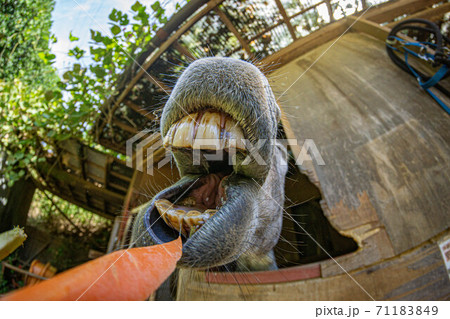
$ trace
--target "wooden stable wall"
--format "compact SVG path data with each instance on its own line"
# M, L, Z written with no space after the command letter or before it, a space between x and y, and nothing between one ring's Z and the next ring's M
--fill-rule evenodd
M387 56L383 39L387 30L379 27L374 34L373 24L360 21L353 30L363 29L376 36L353 32L345 35L335 42L331 41L294 60L273 73L271 84L276 92L283 110L283 125L288 138L296 138L302 144L305 139L313 139L326 165L304 162L300 166L322 193L322 206L325 214L331 223L340 233L355 238L360 248L355 252L312 265L303 266L293 270L301 280L281 280L275 283L264 283L265 278L280 276L276 273L239 275L232 278L215 273L180 271L177 300L372 300L445 300L450 298L450 281L436 242L448 235L450 199L450 131L450 117L417 85L417 81L396 67ZM294 155L298 155L300 147L292 147Z
M333 225L340 231L357 238L374 231L388 234L382 238L384 245L393 248L385 254L398 254L416 246L448 228L450 220L448 214L450 203L449 191L450 145L450 118L417 84L416 80L396 67L386 55L384 43L366 34L350 33L342 37L328 50L331 43L325 44L275 72L275 87L286 88L295 83L281 98L281 103L292 129L292 133L298 140L313 139L327 165L313 165L323 195L325 212Z
M427 300L450 300L450 284L447 272L443 264L442 257L438 247L434 242L429 242L409 252L382 262L376 263L369 267L330 277L318 277L304 280L265 284L246 284L246 279L242 280L237 285L238 276L235 277L235 282L221 283L207 282L204 272L193 272L189 270L180 270L177 296L177 300L356 300ZM241 277L245 277L244 273Z

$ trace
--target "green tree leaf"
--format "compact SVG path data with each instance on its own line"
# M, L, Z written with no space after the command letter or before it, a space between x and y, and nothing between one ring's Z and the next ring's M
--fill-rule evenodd
M79 38L72 35L72 32L70 32L69 35L69 40L72 42L80 40L79 39Z

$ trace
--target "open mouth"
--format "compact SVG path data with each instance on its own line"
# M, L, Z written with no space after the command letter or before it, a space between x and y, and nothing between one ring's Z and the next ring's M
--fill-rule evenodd
M158 212L167 225L181 233L186 238L191 237L209 219L218 211L225 202L225 192L224 187L221 182L228 176L223 176L223 173L212 173L200 178L197 182L199 186L193 189L175 203L165 199L159 199L155 201L155 205Z
M190 114L172 124L163 140L164 147L171 150L181 174L181 180L157 194L147 211L144 221L147 231L155 243L163 243L182 235L183 242L186 243L195 237L208 236L208 232L218 233L216 228L226 231L225 227L235 227L224 221L230 220L225 215L231 213L238 215L242 212L236 212L236 203L246 192L244 185L247 178L236 173L235 169L236 157L243 158L246 154L243 140L244 134L241 128L233 118L224 112L209 109L204 111ZM232 196L231 207L227 208Z

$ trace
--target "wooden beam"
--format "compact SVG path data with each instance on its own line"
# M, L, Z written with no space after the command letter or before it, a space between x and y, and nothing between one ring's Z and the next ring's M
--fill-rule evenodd
M61 182L69 185L76 188L81 188L109 199L111 201L119 203L122 203L124 199L124 196L113 192L104 188L100 188L93 184L84 180L76 175L70 174L62 170L52 166L48 163L44 162L38 164L38 170L42 172L44 176L49 176Z
M164 93L170 93L171 89L166 84L159 80L156 76L152 75L148 72L145 72L145 76L149 81L155 85L157 90Z
M93 207L87 205L83 202L82 202L75 200L73 196L68 196L62 193L56 192L55 190L48 187L43 187L50 192L51 192L62 199L84 209L110 220L114 219L114 215L111 215L106 212L101 211Z
M120 190L126 193L127 192L127 188L123 186L118 184L111 181L110 180L108 185L113 188Z
M123 103L127 106L131 108L131 109L145 117L150 120L155 120L157 119L155 115L147 111L141 107L129 100L124 100Z
M325 2L327 7L327 9L329 16L330 22L336 21L335 20L333 14L333 9L331 5L331 1L330 0L326 0Z
M283 24L285 20L282 20L260 32L248 40L249 43L256 40L266 33L270 31ZM325 3L325 1L321 1L304 9L288 17L289 21L290 20L320 5L324 3ZM240 48L231 51L230 55L238 51Z
M123 206L120 225L117 231L117 234L116 243L120 243L124 234L126 226L126 224L128 220L132 204L133 204L134 189L136 182L142 174L142 173L137 170L134 170L134 172L126 194L125 199ZM114 249L114 244L113 247Z
M416 18L424 19L432 21L435 21L441 19L446 13L450 12L450 3L448 2L446 3L440 5L440 6L433 8L429 8L408 16L400 20L387 24L386 27L391 28L392 28L397 24L402 21L409 19L418 19Z
M352 25L351 30L354 31L368 34L376 38L381 41L385 41L391 29L387 27L379 25L380 24L365 19L353 16L349 16L346 20L348 26Z
M121 221L121 216L116 216L114 219L114 221L113 226L111 231L109 240L106 253L108 254L114 251L114 247L116 242L117 242L117 235Z
M276 62L278 65L282 65L290 61L315 48L328 41L332 40L341 35L345 32L347 28L346 21L340 20L324 27L303 38L297 40L288 46L262 60L260 64L266 65L270 65Z
M388 34L390 33L391 29L385 26L382 26L374 22L369 21L364 19L351 16L347 18L347 22L349 26L352 25L352 31L355 31L368 34L377 39L384 42L387 38ZM429 72L433 73L437 71L428 63L420 59L414 59L410 61L413 67L417 68L421 71ZM415 40L411 38L404 35L397 35L408 42L415 42ZM421 49L417 47L411 47L410 49L418 53ZM434 55L434 50L429 49L427 52Z
M173 48L183 55L189 59L193 61L197 59L192 55L188 49L181 44L180 45L179 41L175 41L172 46Z
M109 175L111 175L120 179L124 180L129 183L131 181L131 177L124 175L121 174L117 172L110 170L109 173Z
M139 130L134 127L128 125L122 122L117 119L113 119L112 122L112 124L122 129L123 130L133 134L137 134Z
M376 7L370 8L364 15L364 19L372 21L378 23L389 22L396 18L405 14L412 14L422 10L435 4L441 2L441 0L399 0L382 4Z
M283 20L285 23L290 33L293 40L295 41L297 38L295 31L292 25L291 24L286 12L280 0L275 0L277 6L283 18Z
M108 139L101 138L98 143L106 147L119 153L124 154L126 153L126 149L123 144L122 146L121 144L119 145L115 143Z
M289 17L288 16L289 20L290 20L295 17L304 13L326 2L326 0L322 1L321 1L310 6L305 8Z
M240 34L239 32L221 9L215 6L214 10L218 15L219 17L226 26L234 35L238 40L242 47L251 58L254 58L254 56L249 45L243 38Z

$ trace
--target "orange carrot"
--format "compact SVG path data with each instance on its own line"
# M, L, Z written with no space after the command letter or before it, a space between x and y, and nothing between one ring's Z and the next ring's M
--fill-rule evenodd
M122 250L106 255L64 272L50 279L35 285L26 287L5 296L1 300L146 300L174 270L177 262L181 256L181 238L171 242L160 245Z

